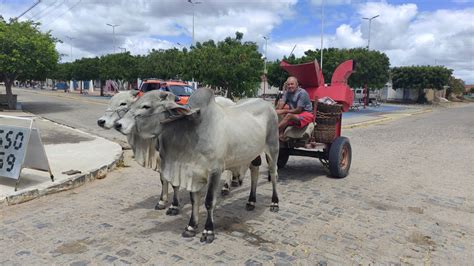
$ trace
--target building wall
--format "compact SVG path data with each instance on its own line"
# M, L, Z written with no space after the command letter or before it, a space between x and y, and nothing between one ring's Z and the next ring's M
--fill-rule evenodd
M268 82L264 81L263 81L259 83L261 84L260 85L258 89L257 95L260 96L264 94L265 93L266 95L270 94L274 94L274 95L278 94L279 89L278 88L278 87L269 86Z

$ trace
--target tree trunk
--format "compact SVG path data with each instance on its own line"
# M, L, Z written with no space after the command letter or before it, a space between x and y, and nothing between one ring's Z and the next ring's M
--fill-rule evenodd
M100 80L100 96L104 96L104 92L105 80Z
M14 80L12 79L7 78L5 79L6 95L7 99L8 107L10 110L15 110L16 108L16 103L13 96L12 91L12 87Z

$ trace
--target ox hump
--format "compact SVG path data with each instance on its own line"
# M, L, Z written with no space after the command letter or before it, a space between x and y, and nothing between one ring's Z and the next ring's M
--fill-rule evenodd
M205 88L198 88L190 97L188 103L191 107L192 108L203 108L214 102L214 93L211 89Z

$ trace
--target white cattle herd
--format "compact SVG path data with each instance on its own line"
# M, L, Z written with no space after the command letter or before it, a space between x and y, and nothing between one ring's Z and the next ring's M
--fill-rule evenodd
M256 198L256 188L259 174L260 154L265 153L273 188L272 201L270 210L274 212L278 211L277 178L277 162L279 149L278 128L278 117L272 105L264 100L255 98L242 100L236 103L221 97L215 97L212 89L200 88L190 96L187 106L175 103L175 96L169 92L151 91L137 99L136 92L120 92L111 99L105 114L98 121L98 125L107 129L114 128L127 136L128 141L134 153L135 160L144 167L150 167L159 172L162 185L161 197L155 209L164 209L167 203L168 183L172 185L174 191L173 200L166 214L175 215L179 212L178 189L183 188L190 192L192 211L189 223L182 235L186 237L194 237L197 232L201 194L205 190L205 206L207 210L207 218L200 241L210 243L215 239L214 226L214 211L219 190L219 185L222 173L227 170L232 171L234 178L232 184L241 184L241 179L250 167L251 189L246 209L250 211L255 208ZM226 179L222 192L223 196L228 194L230 179Z

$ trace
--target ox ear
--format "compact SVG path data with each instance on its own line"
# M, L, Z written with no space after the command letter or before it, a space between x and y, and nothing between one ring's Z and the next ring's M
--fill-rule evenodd
M170 122L176 120L184 118L193 119L197 119L195 118L199 117L200 112L199 108L192 109L187 106L181 105L178 104L173 101L174 102L170 102L165 105L165 109L168 111L168 115L165 119L161 121L162 124Z
M169 92L164 92L163 90L160 95L160 99L163 101L172 101L174 102L176 97L175 96L175 95Z

